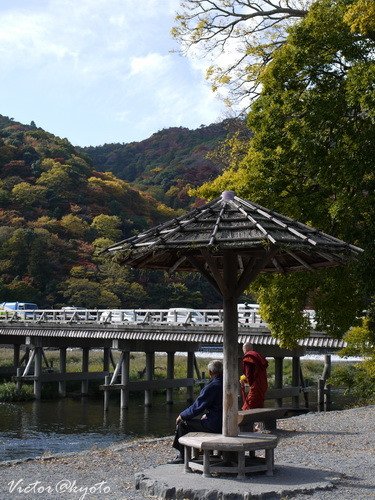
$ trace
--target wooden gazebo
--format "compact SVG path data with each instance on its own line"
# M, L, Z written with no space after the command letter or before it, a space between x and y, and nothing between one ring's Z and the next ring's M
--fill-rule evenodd
M152 228L138 235L115 244L106 250L116 254L118 261L131 267L147 269L161 269L169 272L178 271L200 271L223 297L224 324L223 338L224 360L223 425L222 432L224 436L237 436L238 346L238 324L237 299L260 272L275 272L282 273L342 265L349 259L357 256L363 250L313 228L238 197L231 191L224 191L220 197L197 209Z

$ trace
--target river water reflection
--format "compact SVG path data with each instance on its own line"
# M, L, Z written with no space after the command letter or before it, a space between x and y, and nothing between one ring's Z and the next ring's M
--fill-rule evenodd
M11 460L39 456L45 453L59 453L79 451L96 447L103 447L118 441L130 440L136 437L159 437L173 434L175 424L175 419L181 409L186 407L186 394L177 395L174 405L166 405L164 396L155 396L152 408L144 408L142 397L132 397L130 408L120 413L118 401L113 401L108 412L104 415L102 399L95 400L86 398L43 401L35 401L24 403L0 403L0 460Z

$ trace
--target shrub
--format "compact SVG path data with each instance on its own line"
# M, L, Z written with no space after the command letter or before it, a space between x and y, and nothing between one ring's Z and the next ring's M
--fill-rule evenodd
M0 401L6 402L25 401L34 399L33 388L31 385L23 385L18 391L16 384L12 382L8 382L0 384Z

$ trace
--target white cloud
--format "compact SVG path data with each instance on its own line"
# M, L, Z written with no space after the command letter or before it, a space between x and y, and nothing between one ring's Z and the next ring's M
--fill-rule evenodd
M167 70L170 65L170 55L164 56L158 53L150 53L142 57L135 57L131 58L130 63L130 76L134 76L148 74L150 77L155 78L156 74L159 74Z
M93 144L112 140L125 142L144 138L159 129L170 126L187 126L192 128L215 120L221 107L215 99L203 77L205 61L201 63L169 53L176 45L169 35L174 13L179 8L179 0L69 0L17 0L16 7L0 5L0 62L2 69L0 91L6 104L0 112L26 122L33 120L49 130L69 138L75 144Z

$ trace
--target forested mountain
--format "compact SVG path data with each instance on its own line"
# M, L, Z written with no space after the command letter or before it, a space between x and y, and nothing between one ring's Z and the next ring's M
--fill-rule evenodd
M202 300L202 286L195 277L184 278L184 285L179 281L168 281L159 273L140 274L123 268L101 256L98 251L115 241L130 236L135 232L173 216L175 212L148 194L140 191L110 172L99 172L94 169L88 157L70 144L68 140L57 137L35 126L33 122L29 125L23 125L7 117L0 115L0 301L22 301L35 302L44 307L68 304L93 308L114 307L138 307L180 305L199 305Z
M110 171L120 178L130 182L142 190L150 193L153 197L174 208L185 207L194 201L187 194L190 187L196 187L207 181L215 178L221 173L223 166L219 163L208 158L208 153L212 150L231 133L238 129L240 125L239 120L227 119L222 122L201 127L195 130L179 127L164 129L154 134L146 140L124 144L106 144L102 146L88 147L82 149L91 159L96 169L102 171Z

